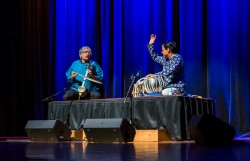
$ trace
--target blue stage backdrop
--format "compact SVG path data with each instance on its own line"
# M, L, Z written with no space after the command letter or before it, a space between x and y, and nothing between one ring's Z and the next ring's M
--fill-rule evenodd
M98 62L104 71L104 82L105 98L113 98L124 97L128 89L131 82L130 76L140 71L141 73L140 78L150 73L154 73L160 71L161 67L152 60L147 50L146 46L152 33L157 35L155 46L156 51L161 55L161 44L167 40L172 40L176 41L179 47L179 52L184 57L186 87L187 93L201 96L211 98L216 100L216 115L236 128L241 134L248 135L250 123L248 119L250 116L249 90L250 80L248 63L250 59L250 35L249 0L243 0L157 0L59 0L51 4L50 19L50 28L51 38L50 47L51 55L56 55L55 70L55 92L70 86L66 81L65 76L65 72L74 60L79 59L78 51L82 46L87 45L91 47L93 52L92 59ZM56 98L61 100L62 96Z

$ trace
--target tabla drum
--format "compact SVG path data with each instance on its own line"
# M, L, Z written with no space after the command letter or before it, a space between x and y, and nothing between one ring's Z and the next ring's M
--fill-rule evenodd
M134 84L132 93L133 97L137 97L145 95L152 93L154 93L161 92L163 88L164 84L163 77L160 75L155 75L157 76L148 77L144 77L140 79Z

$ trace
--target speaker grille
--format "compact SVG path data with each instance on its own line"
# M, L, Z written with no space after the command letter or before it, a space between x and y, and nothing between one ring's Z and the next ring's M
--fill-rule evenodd
M25 128L25 130L27 134L31 141L43 141L52 142L65 141L70 140L71 132L71 130L59 120L29 120L26 125Z
M189 122L188 127L189 131L190 129L191 136L195 141L197 143L201 145L210 145L227 144L231 144L236 134L236 132L234 128L230 125L216 117L210 114L200 114L202 115L193 116Z
M83 128L88 142L131 142L134 140L135 134L135 129L126 119L122 118L113 118L111 119L86 119L85 123Z

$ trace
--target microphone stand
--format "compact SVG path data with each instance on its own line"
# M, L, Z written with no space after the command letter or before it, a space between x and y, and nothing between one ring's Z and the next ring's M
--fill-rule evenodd
M126 103L128 96L130 99L130 123L133 125L135 125L134 121L133 110L133 105L132 101L133 95L131 93L132 86L134 85L135 78L139 76L140 72L136 72L138 73L134 76L132 73L131 80L132 80L126 95L124 102L124 105Z
M68 88L64 88L64 89L57 92L58 93L53 94L50 96L44 99L43 98L43 102L48 101L53 101L54 97L55 97L62 92L66 91L66 90L70 89L70 87Z
M69 129L70 127L70 116L71 104L73 103L74 99L72 99L69 104L68 109L67 119L65 125L66 123L66 127L67 125Z
M43 102L52 102L53 103L53 101L56 96L62 92L66 91L67 90L71 88L69 87L67 88L65 88L61 90L54 94L53 94L50 96L44 99L43 98ZM51 109L50 119L53 119L53 109ZM53 106L53 105L52 103L52 108Z

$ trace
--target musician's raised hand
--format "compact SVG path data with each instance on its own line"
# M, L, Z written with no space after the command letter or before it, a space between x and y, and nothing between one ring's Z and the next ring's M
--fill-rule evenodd
M151 34L150 38L149 45L153 45L156 38L156 35L152 34Z

